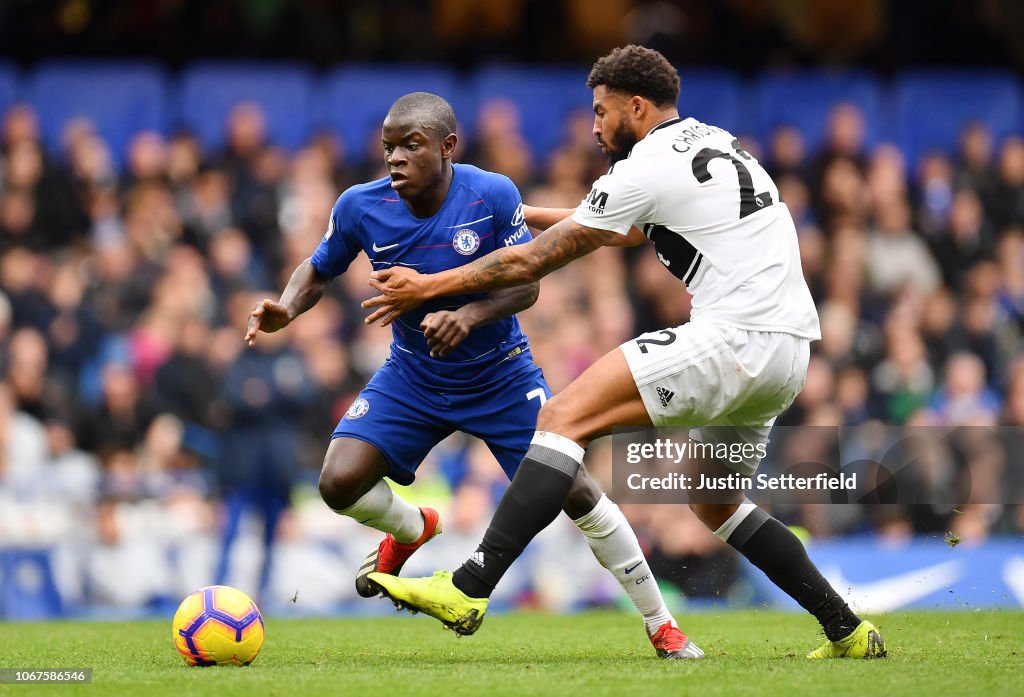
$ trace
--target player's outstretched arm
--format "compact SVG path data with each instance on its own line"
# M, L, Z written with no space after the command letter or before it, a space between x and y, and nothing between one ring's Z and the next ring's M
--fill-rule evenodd
M367 324L381 320L381 326L385 326L398 316L415 308L430 298L472 292L491 291L535 282L560 267L601 247L614 242L623 236L615 232L588 227L566 218L527 244L498 249L464 266L429 275L422 275L406 268L396 267L371 273L370 285L382 294L361 303L363 308L378 308L364 320Z
M308 258L296 268L280 298L277 302L267 298L256 305L250 313L247 330L244 340L249 346L254 346L257 332L262 331L269 333L283 329L296 317L315 305L321 297L330 279L319 273Z
M510 316L532 306L536 301L539 294L539 282L492 292L485 298L467 304L455 310L434 312L426 315L420 325L424 332L432 357L444 357L460 344L473 329Z
M574 213L576 208L544 208L524 205L523 210L526 223L532 228L541 230L535 236L539 235L544 230L550 228ZM627 235L616 235L615 239L606 243L605 246L616 246L629 247L636 246L646 241L646 237L640 229L634 226Z
M522 208L525 221L530 228L540 231L547 230L566 218L570 217L575 212L575 208L550 208L531 206L524 204Z

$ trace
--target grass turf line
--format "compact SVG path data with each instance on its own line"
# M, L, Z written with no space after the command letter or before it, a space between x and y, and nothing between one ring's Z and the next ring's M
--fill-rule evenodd
M891 657L883 661L808 661L803 656L821 642L814 619L800 614L747 611L680 616L683 628L709 655L699 662L657 660L637 618L619 612L593 612L563 616L518 613L489 617L476 637L458 639L432 619L405 615L383 619L266 619L267 639L260 657L248 668L187 668L172 646L170 622L92 623L70 622L0 624L0 666L24 668L94 668L92 686L0 686L0 694L56 694L71 690L91 695L368 695L467 695L480 696L585 693L589 695L641 694L660 689L707 697L755 692L760 695L858 695L1017 694L1024 657L1024 612L901 612L871 617L886 638Z

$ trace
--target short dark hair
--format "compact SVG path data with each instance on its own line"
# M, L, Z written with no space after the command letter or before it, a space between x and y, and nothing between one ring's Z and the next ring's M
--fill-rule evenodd
M419 125L434 130L443 138L450 134L456 133L457 124L454 112L450 104L443 98L435 94L424 92L414 92L405 95L396 100L390 108L387 116L394 118L407 118L415 120Z
M675 106L678 100L680 85L678 72L660 52L637 45L633 44L618 48L596 61L587 79L587 86L592 89L599 85L603 85L608 89L646 98L659 107Z

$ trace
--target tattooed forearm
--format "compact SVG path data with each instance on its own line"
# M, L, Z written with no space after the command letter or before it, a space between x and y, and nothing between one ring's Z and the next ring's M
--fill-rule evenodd
M475 291L492 290L534 282L575 259L584 256L620 236L616 233L582 226L566 218L527 244L499 249L459 269L462 291Z

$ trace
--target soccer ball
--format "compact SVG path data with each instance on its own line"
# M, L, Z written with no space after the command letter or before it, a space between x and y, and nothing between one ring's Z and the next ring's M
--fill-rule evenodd
M227 665L247 666L257 657L264 640L264 624L260 611L250 597L240 590L226 586L209 586L195 591L184 599L175 613L172 628L175 647L184 656L187 663L194 666Z

